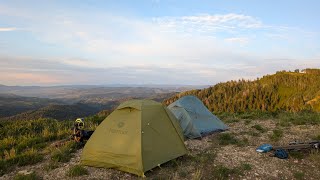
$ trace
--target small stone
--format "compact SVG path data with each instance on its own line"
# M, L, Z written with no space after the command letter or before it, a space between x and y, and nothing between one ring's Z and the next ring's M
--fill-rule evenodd
M33 171L23 170L21 171L19 171L18 174L27 175L31 174L32 172L33 174Z

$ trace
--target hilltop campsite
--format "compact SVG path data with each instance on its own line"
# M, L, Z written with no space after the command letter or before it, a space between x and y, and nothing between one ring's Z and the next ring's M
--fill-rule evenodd
M318 82L312 78L320 78L313 74L303 74L280 72L274 75L268 76L255 81L232 81L201 90L183 92L165 100L164 104L171 103L168 108L154 101L125 101L114 110L87 117L84 121L86 130L96 130L87 143L78 143L72 140L64 141L69 138L72 132L73 120L63 121L58 121L52 118L45 118L30 120L1 120L1 128L0 155L1 179L20 178L24 177L49 179L77 177L81 179L95 178L110 179L136 179L140 176L152 179L224 179L259 178L278 179L276 178L316 179L320 162L320 155L316 149L304 151L290 151L288 159L284 160L274 157L270 157L270 153L259 154L255 149L262 144L266 143L274 145L286 145L295 140L305 141L314 140L320 140L319 127L320 117L316 107L317 88L320 83L315 83L307 87L305 83L309 81ZM251 92L257 92L258 96L266 98L271 97L269 102L275 106L269 104L252 106L233 103L227 96L240 97L236 94L243 94L241 87L251 87L250 93L246 99L250 100ZM184 96L192 94L202 97L209 97L201 92L211 93L218 97L221 88L232 85L231 91L225 91L224 101L221 99L212 106L204 106L210 99L200 101L194 96ZM311 99L302 105L295 103L289 104L289 102L298 102L294 93L290 96L284 95L277 95L278 89L289 88L299 86L302 97ZM132 159L136 164L129 163L129 154L142 152L143 162ZM132 164L131 170L110 165L116 163L127 163ZM207 119L215 123L202 125L197 119L202 120ZM218 110L226 106L218 102L225 102L230 109L226 112ZM232 113L232 109L247 107L243 112ZM163 117L169 117L171 123L165 125ZM207 114L207 107L215 109L214 113ZM210 132L199 131L198 127L206 127ZM100 154L101 150L106 150L110 155ZM179 140L182 150L176 149ZM201 135L199 136L190 136L190 132ZM260 109L264 106L273 108L273 112L268 108ZM118 153L123 155L120 159L116 158ZM132 169L141 166L142 171ZM280 87L277 83L280 78L282 83ZM274 87L274 91L270 92L269 86ZM123 139L128 132L128 140ZM109 162L105 166L100 162ZM174 135L177 141L173 143ZM259 101L259 97L252 100ZM114 156L109 153L113 150ZM159 162L154 158L159 157ZM172 99L178 100L173 103ZM137 140L133 137L138 135ZM276 98L276 102L271 101ZM170 153L165 155L160 153Z
M0 180L316 180L320 178L320 0L270 0L266 1L240 0L225 0L221 1L205 0L144 0L140 1L124 0L23 0L0 1Z

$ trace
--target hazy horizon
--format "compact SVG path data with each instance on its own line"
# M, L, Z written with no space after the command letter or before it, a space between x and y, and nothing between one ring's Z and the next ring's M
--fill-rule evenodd
M1 85L10 87L11 86L32 87L30 86L41 87L66 87L70 86L70 87L74 86L74 87L78 86L82 86L103 87L200 87L211 86L215 84L201 84L197 85L189 84L63 84L53 85L55 84L49 85L12 85L0 84L1 87Z
M320 2L315 0L305 1L252 1L248 0L238 1L229 0L223 1L174 1L170 0L122 1L42 1L38 0L22 1L11 0L6 2L0 1L0 84L28 86L95 85L106 86L111 84L172 85L187 85L200 86L211 85L229 80L252 79L281 70L289 70L311 68L320 68L320 23L318 22Z

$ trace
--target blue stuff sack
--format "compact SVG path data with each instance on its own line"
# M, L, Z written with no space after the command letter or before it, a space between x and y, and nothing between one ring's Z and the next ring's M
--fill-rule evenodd
M268 144L264 144L262 145L255 150L260 153L264 153L268 152L272 150L272 145Z

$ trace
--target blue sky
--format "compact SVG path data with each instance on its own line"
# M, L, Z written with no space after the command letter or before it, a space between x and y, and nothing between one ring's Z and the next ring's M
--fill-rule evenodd
M73 84L174 84L211 85L216 83L234 79L251 79L283 69L289 70L300 69L311 67L320 68L320 33L319 12L320 2L315 0L300 1L288 0L279 1L227 0L222 1L196 0L192 1L156 0L134 1L79 1L75 0L63 1L13 1L0 1L0 84L13 85L50 85Z

